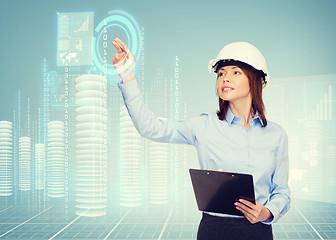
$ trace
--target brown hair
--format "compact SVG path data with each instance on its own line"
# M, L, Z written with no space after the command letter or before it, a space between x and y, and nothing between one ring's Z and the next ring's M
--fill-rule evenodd
M251 92L252 100L252 109L251 107L252 114L254 114L258 111L260 117L263 123L263 127L267 127L267 121L265 115L265 107L262 98L262 77L259 72L255 71L253 71L243 68L241 68L249 80L250 92ZM219 111L217 111L217 115L220 120L222 120L226 119L227 109L228 111L229 105L229 101L224 100L220 98L219 99Z

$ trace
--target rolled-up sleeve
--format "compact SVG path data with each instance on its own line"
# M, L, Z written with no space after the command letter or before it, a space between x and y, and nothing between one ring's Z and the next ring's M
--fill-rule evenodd
M290 203L291 199L289 185L288 187L289 169L288 142L287 134L283 130L280 140L278 151L276 153L276 164L277 164L272 176L272 187L268 202L266 203L265 207L269 209L273 215L273 218L262 222L268 224L274 223L279 220L282 216L288 212L290 208Z
M155 141L161 142L180 143L195 145L197 140L193 130L193 126L192 121L171 121L164 118L156 117L154 113L149 110L145 104L140 89L136 80L125 83L118 83L118 87L120 88L126 107L134 125L137 130L142 137L145 137Z

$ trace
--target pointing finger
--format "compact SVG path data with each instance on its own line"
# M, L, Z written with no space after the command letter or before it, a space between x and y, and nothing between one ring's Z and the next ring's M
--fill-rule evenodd
M123 51L123 50L119 44L114 40L115 41L112 41L113 46L115 47L118 52L118 53L122 53Z
M115 40L116 42L120 44L122 49L126 52L128 51L127 45L123 43L120 39L116 37Z

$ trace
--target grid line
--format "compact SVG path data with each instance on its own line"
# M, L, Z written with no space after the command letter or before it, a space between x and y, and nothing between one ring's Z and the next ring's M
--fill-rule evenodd
M17 226L8 231L1 235L0 234L0 238L4 236L17 228L23 225L27 222L38 216L46 211L50 209L50 207L48 208L34 216L25 221Z
M127 212L120 220L115 226L108 234L104 239L105 240L110 236L110 235L118 226L129 213L133 208L130 208Z

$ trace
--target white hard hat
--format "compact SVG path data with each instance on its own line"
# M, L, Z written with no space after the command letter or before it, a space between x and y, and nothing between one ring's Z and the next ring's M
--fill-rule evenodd
M269 74L267 68L266 62L264 57L256 47L246 42L236 42L227 45L220 51L216 59L210 60L208 66L210 73L216 73L219 67L231 65L235 65L236 66L241 67L260 72L263 78L263 86L264 88L269 81Z

